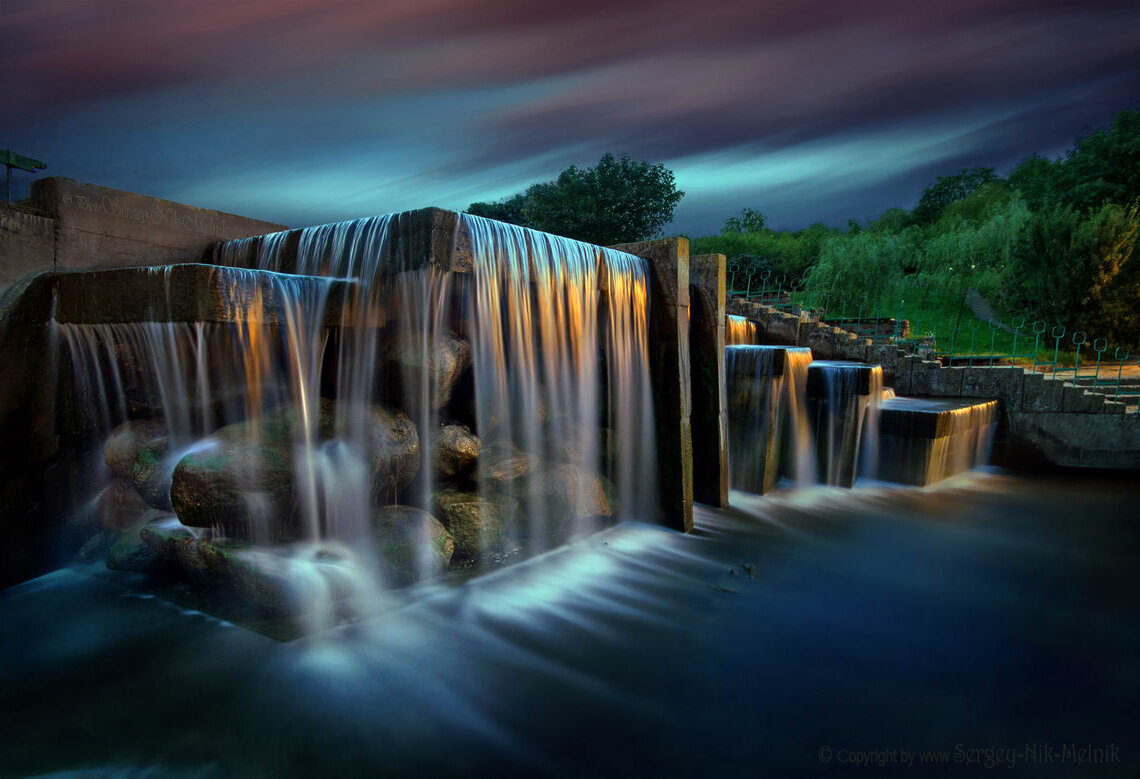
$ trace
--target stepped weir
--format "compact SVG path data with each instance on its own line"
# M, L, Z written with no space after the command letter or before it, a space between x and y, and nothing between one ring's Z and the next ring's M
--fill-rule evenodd
M557 547L623 520L649 521L687 532L692 526L692 500L727 506L730 489L763 494L782 486L850 486L876 479L922 486L985 463L998 404L890 398L878 364L814 359L812 347L780 343L783 330L726 311L724 255L689 256L684 238L603 248L473 216L427 209L217 242L200 263L45 274L31 280L8 313L24 334L7 327L0 347L19 350L48 344L56 362L20 390L33 414L15 429L32 451L52 452L28 483L35 486L65 472L64 487L47 495L29 491L23 518L5 528L16 552L3 561L7 582L58 565L77 552L196 604L234 600L267 619L300 620L303 633L377 612L394 592L453 573L486 571Z

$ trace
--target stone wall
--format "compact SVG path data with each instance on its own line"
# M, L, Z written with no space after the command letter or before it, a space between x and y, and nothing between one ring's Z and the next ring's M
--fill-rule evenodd
M50 177L33 182L30 199L21 203L0 205L0 292L29 274L46 271L145 266L197 261L207 255L217 241L268 233L284 229L280 225L61 178Z

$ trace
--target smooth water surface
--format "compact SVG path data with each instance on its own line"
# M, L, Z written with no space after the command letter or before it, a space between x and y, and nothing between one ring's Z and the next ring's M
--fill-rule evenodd
M62 570L0 594L0 776L58 773L182 776L736 776L830 774L855 768L835 761L840 750L1018 748L1028 743L1118 745L1123 776L1139 757L1140 585L1134 566L1140 543L1140 496L1127 481L1031 481L998 474L969 474L930 488L819 488L755 497L733 493L739 508L723 512L697 508L697 530L688 537L646 525L626 524L522 564L466 583L422 589L411 605L366 622L285 644L154 598L143 598L91 571ZM1086 775L1094 770L1037 765L1051 775ZM964 765L926 766L927 773L961 775Z

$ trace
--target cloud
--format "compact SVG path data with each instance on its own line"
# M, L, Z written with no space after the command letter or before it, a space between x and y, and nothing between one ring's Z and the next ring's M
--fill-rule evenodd
M970 0L941 4L886 0L860 2L651 2L537 2L533 0L170 0L138 3L7 0L0 35L0 69L21 75L7 89L0 143L48 160L54 172L292 223L435 203L454 207L507 194L573 163L590 164L607 150L673 165L688 192L677 225L691 231L716 229L712 209L736 203L800 213L799 224L832 217L843 207L875 212L918 190L940 165L1007 164L1034 151L1056 151L1138 99L1140 7L1130 0Z

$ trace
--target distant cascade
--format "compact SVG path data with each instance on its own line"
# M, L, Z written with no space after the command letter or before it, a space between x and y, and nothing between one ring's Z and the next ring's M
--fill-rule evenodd
M742 316L734 315L727 315L726 344L730 346L735 345L745 345L756 344L758 340L758 329L756 323Z
M781 477L793 478L797 484L804 485L814 482L814 457L804 398L807 367L811 360L810 348L750 345L734 345L726 348L726 382L728 399L730 484L732 488L758 493L769 491Z
M475 264L470 273L455 272L394 250L392 215L224 242L216 254L227 270L223 298L229 324L143 322L120 325L57 325L98 429L122 437L126 420L136 420L161 452L155 491L187 523L211 533L261 543L308 541L315 567L306 589L328 606L344 586L325 563L342 558L367 574L354 588L369 592L436 575L442 556L469 563L548 548L621 517L650 518L657 510L653 401L648 368L648 279L644 260L629 255L464 214L458 227L469 236ZM184 500L178 485L213 484L215 466L240 487L229 501ZM417 552L387 545L383 536L401 522L416 525ZM423 509L437 517L450 532L446 550L427 520L413 512Z

